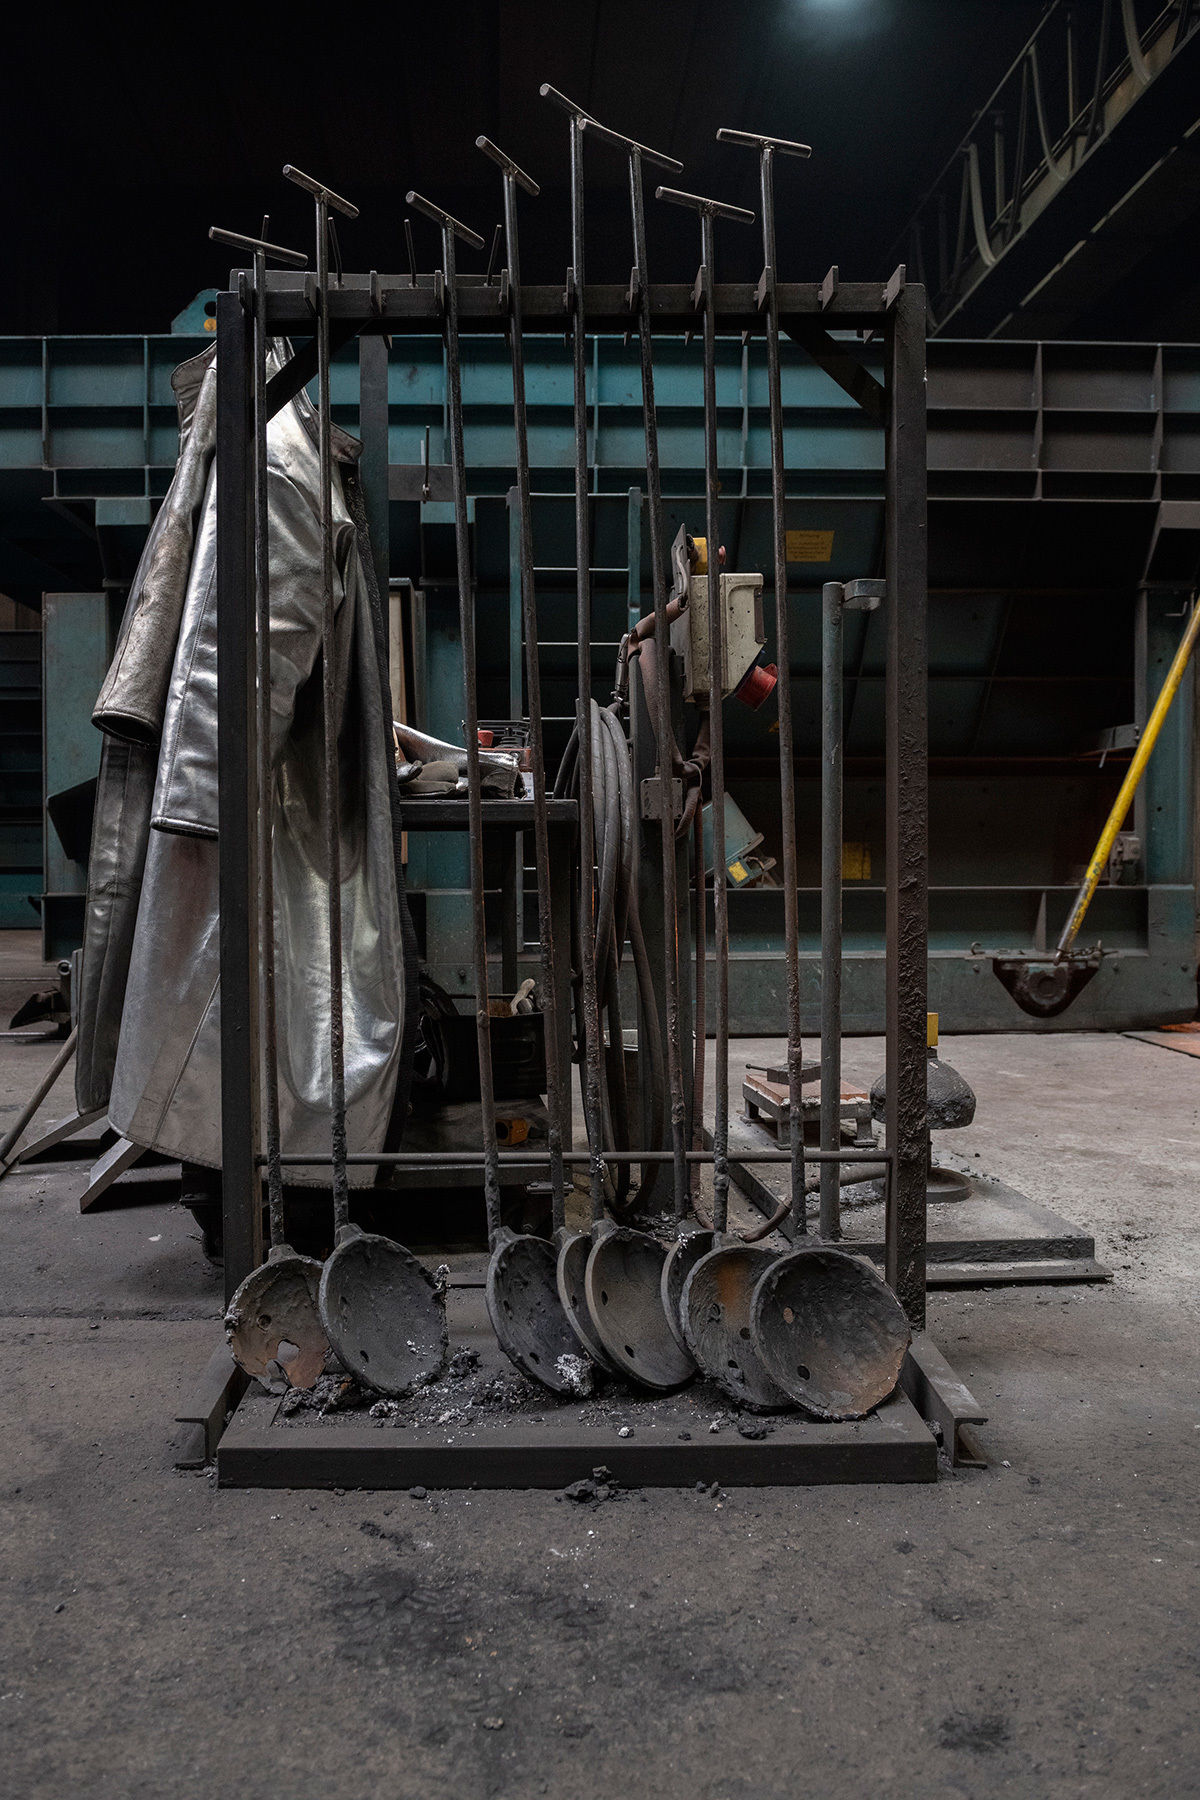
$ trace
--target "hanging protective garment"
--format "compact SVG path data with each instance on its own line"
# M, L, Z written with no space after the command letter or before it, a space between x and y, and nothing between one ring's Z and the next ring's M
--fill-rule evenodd
M167 580L135 582L119 651L96 714L106 732L149 733L162 694L153 796L143 782L124 796L128 811L148 822L108 1105L110 1122L133 1141L191 1161L220 1165L220 1053L217 805L216 482L210 454L177 614L171 615ZM275 912L281 1124L284 1152L327 1153L329 1005L320 700L321 618L319 472L315 414L302 393L273 418L268 429ZM393 1148L405 1112L413 1035L414 957L400 866L390 716L384 676L382 617L355 471L356 443L334 428L335 668L341 763L341 832L348 1136L351 1151ZM84 995L103 997L90 966L116 968L135 876L137 831L127 824L127 861L120 863L118 798L102 781L89 884L89 932L84 961ZM193 429L184 444L175 482L192 483L200 462ZM161 685L162 637L173 617L175 633L166 688ZM142 567L164 568L149 542ZM104 1075L98 1056L90 1070L94 1094ZM216 379L210 352L200 391Z

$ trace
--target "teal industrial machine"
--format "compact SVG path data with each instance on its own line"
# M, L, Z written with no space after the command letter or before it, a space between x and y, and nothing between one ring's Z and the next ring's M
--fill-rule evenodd
M1200 346L934 341L929 344L930 784L930 1001L946 1030L1034 1028L992 974L993 958L1052 946L1179 638L1200 555ZM210 342L212 295L201 294L163 336L0 339L0 592L44 608L46 841L40 865L18 747L6 725L0 794L0 921L42 925L48 954L61 955L76 941L84 868L82 811L99 754L89 710L137 552L176 455L171 369ZM881 562L883 431L799 345L785 345L784 392L804 995L810 1028L819 1010L820 585L876 572ZM1197 999L1193 679L1176 700L1087 925L1105 951L1099 974L1053 1027L1141 1026L1194 1017ZM461 728L461 697L442 360L436 342L394 337L388 362L389 539L386 545L409 717L450 738ZM464 340L464 408L480 613L481 713L496 719L520 717L523 707L510 374L502 340ZM620 639L649 604L637 347L597 337L590 366L595 698L605 701ZM866 612L846 622L845 1025L851 1033L882 1026L883 852L881 622ZM573 468L570 353L559 337L526 342L544 713L550 758L563 748L574 706ZM767 391L761 344L720 344L720 525L731 568L762 573L772 618ZM681 341L655 349L666 534L703 528L701 382L698 348ZM731 890L731 1026L737 1032L783 1029L782 890L752 880ZM458 988L468 881L459 850L432 837L408 840L409 870L426 957L437 980ZM728 790L756 836L764 865L776 852L779 795L773 707L731 709L727 735ZM28 712L34 670L27 641L18 679ZM349 367L339 421L357 429Z

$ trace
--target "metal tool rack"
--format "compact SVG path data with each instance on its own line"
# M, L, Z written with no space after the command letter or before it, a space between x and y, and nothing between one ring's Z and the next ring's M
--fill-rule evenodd
M885 441L887 1138L886 1275L917 1334L902 1385L927 1419L936 1418L950 1444L964 1419L981 1416L925 1339L925 1109L927 908L925 295L898 271L889 283L842 283L833 269L823 283L778 284L779 323L883 428ZM239 271L217 301L217 483L218 501L222 1123L225 1280L228 1295L263 1258L256 931L253 509L253 276ZM917 1436L892 1419L839 1428L789 1418L766 1447L734 1438L647 1456L641 1447L560 1439L539 1463L535 1447L515 1445L511 1427L498 1454L416 1452L408 1434L374 1434L339 1458L327 1434L282 1432L272 1461L269 1402L250 1396L235 1416L220 1463L222 1481L405 1484L417 1479L550 1486L594 1455L640 1480L675 1482L700 1474L729 1481L933 1479L935 1444L914 1413ZM335 348L360 339L362 483L379 553L386 544L387 461L386 336L391 333L440 335L443 307L434 276L342 275L329 293L329 332ZM271 271L264 278L267 334L302 339L314 332L313 289L303 276ZM729 335L761 330L762 289L749 284L718 284L715 293L715 329ZM467 332L502 332L509 317L484 276L457 279L459 316ZM693 291L685 285L652 285L649 310L654 337L685 335L696 328ZM629 329L632 297L624 286L586 285L582 296L591 331ZM525 285L519 295L527 330L562 330L563 287ZM314 377L315 339L267 383L267 407L274 413ZM883 346L882 386L833 334L850 331ZM206 1431L239 1389L215 1357ZM401 1151L351 1161L419 1166L419 1156ZM643 1145L629 1160L668 1161L662 1145ZM855 1158L865 1153L823 1149L816 1160ZM690 1151L688 1161L713 1162L712 1151ZM785 1160L787 1151L763 1151L759 1160ZM684 928L688 902L685 882L679 900ZM567 1151L570 1162L587 1163L588 1153Z

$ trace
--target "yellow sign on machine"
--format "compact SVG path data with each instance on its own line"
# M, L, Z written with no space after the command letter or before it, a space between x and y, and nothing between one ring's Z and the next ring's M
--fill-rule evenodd
M819 564L831 562L834 538L834 530L803 529L785 531L786 558L789 563Z

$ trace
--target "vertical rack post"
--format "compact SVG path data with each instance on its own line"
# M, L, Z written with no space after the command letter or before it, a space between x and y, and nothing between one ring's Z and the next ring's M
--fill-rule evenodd
M259 1061L254 906L257 890L253 800L256 760L254 633L252 628L253 556L251 489L253 432L251 323L244 277L238 291L217 296L217 417L216 438L218 625L218 775L222 1193L225 1291L227 1300L263 1258L261 1203Z
M892 1159L886 1218L886 1275L915 1327L925 1324L926 1214L927 808L927 613L925 299L922 288L901 287L888 316L885 451L885 569L887 586L886 769L886 1132Z
M825 582L822 589L821 899L821 1015L820 1150L838 1150L840 1143L842 989L843 683L843 585L838 582ZM821 1164L819 1178L819 1231L825 1242L840 1237L840 1169L833 1162Z
M363 448L360 469L363 497L382 607L385 636L390 634L389 610L390 540L388 477L389 392L388 387L388 338L378 333L363 333L358 340L360 394L359 411L359 433Z

